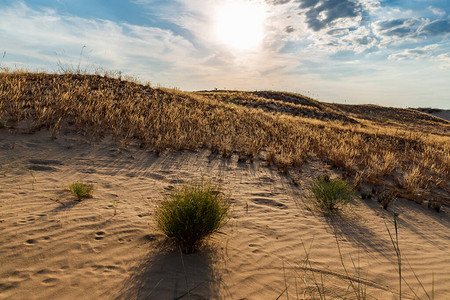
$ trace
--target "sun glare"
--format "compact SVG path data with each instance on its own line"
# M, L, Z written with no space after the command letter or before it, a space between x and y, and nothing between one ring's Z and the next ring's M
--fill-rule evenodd
M215 18L215 33L218 41L234 49L247 50L251 50L257 48L261 43L264 37L265 6L260 3L251 2L247 0L241 0L239 1L227 1L223 4L218 6Z

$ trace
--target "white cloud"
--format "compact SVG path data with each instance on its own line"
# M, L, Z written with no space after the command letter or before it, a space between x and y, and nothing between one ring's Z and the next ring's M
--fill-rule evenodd
M446 11L442 9L433 7L431 6L429 6L428 9L434 14L438 16L442 16L441 17L446 15Z
M380 1L376 0L359 0L364 10L372 12L381 8L381 4Z
M413 60L426 59L432 57L439 46L439 45L435 44L431 44L431 45L424 46L411 49L404 49L403 51L389 55L388 59L391 60Z
M372 47L376 46L378 42L372 35L370 29L364 26L361 26L356 29L351 30L347 28L341 28L330 31L325 35L316 36L318 37L314 45L323 49L331 52L348 51L352 51L358 54L363 52Z
M436 56L435 60L439 65L441 69L446 69L450 70L450 54L448 51L447 53L443 53Z

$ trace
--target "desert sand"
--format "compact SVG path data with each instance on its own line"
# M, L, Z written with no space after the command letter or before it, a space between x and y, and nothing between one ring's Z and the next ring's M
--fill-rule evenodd
M296 176L296 185L290 178L261 162L239 162L236 156L226 160L207 151L152 154L132 142L124 146L106 137L99 141L68 133L52 140L50 131L42 130L32 135L0 129L0 299L173 299L184 295L183 299L275 299L282 294L281 299L307 299L312 295L318 296L317 288L323 285L329 299L338 296L356 299L348 279L359 277L369 299L399 299L397 260L386 226L394 232L392 207L386 211L373 199L363 200L358 197L332 221L311 206L309 187L314 178L327 172L338 175L337 171L318 161L310 159ZM411 201L399 199L396 205L399 221L399 243L403 259L403 299L428 298L413 274L413 270L430 296L434 285L434 299L450 299L450 259L449 218L445 208L439 214ZM219 181L232 202L231 218L221 232L215 235L196 254L182 255L167 242L154 223L152 213L156 205L162 201L164 192L179 184L204 177ZM94 184L94 198L77 201L65 187L78 179ZM347 274L340 259L336 238L339 244ZM309 252L309 263L305 265L305 252Z

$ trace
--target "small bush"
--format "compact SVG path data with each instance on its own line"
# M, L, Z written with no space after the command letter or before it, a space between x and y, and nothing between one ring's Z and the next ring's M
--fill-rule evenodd
M92 197L93 192L93 188L94 189L92 184L88 184L78 181L69 185L69 190L77 197L78 201L81 201L82 198L87 198Z
M173 238L177 245L181 247L182 251L187 254L195 252L204 240L213 233L223 226L228 219L228 211L230 206L226 198L220 191L220 187L209 182L202 182L196 184L192 183L176 189L166 196L162 204L155 210L155 220L158 226L168 237Z
M384 191L378 194L378 202L382 205L383 209L387 210L387 209L392 202L393 204L396 200L396 198L395 194L389 191Z
M349 203L353 196L353 191L346 181L341 179L330 179L327 175L322 177L318 177L313 183L311 189L314 195L316 202L317 206L321 209L327 212L331 213L341 207Z
M429 208L439 213L441 209L441 203L437 202L435 202L429 201L428 204L428 208Z

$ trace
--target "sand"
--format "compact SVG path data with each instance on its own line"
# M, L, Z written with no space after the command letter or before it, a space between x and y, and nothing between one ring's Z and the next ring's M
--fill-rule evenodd
M133 143L121 146L107 137L99 141L63 132L53 141L50 132L43 130L31 135L0 129L0 299L172 299L185 295L182 299L275 299L283 293L281 299L308 299L323 284L330 299L337 295L355 298L346 276L355 276L356 268L369 299L398 299L398 278L396 258L386 227L393 231L392 212L383 210L375 200L362 200L358 198L333 221L311 207L308 189L314 177L328 172L337 173L321 162L311 160L306 163L295 184L286 176L260 162L248 163L238 162L237 157L226 159L213 155L208 151L153 154ZM203 177L221 182L232 203L232 216L227 225L196 253L184 256L170 245L154 224L152 213L165 191L179 184ZM437 213L415 203L400 199L396 209L399 214L399 241L403 259L403 298L412 300L415 292L421 298L426 298L413 273L412 268L430 296L434 284L435 299L450 299L450 259L449 218L446 212ZM94 184L94 197L78 202L65 188L77 179ZM336 238L339 244L348 275L341 264ZM305 268L305 251L309 253L309 262Z

